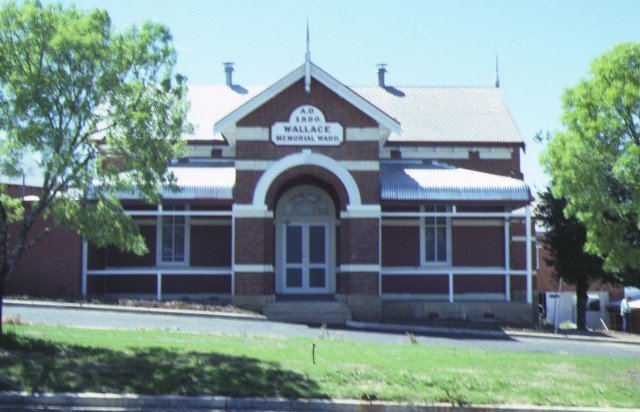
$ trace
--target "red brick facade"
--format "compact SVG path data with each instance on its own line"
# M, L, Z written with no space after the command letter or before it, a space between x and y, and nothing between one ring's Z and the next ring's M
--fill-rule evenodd
M520 179L524 177L520 169L520 148L513 146L510 159L482 159L478 151L469 151L469 155L468 159L452 159L447 161L448 164L458 166L466 169Z
M343 219L341 222L341 248L340 253L342 264L379 264L379 219Z
M337 292L346 295L378 295L379 291L378 283L379 273L344 273L339 275L339 287Z
M14 272L10 277L6 285L6 295L19 294L54 296L77 294L80 289L81 277L81 239L74 233L61 229L54 229L50 234L24 254ZM38 224L35 229L40 228L44 225Z
M45 227L53 227L52 231L23 255L14 271L10 276L6 284L6 295L18 294L39 295L66 295L75 294L80 290L81 274L81 240L77 235L64 229L55 228L52 219L44 221L40 220L35 223L31 232L32 238L34 234L41 232ZM39 190L32 187L22 187L14 185L8 185L8 195L15 197L32 195L39 196ZM10 226L10 236L15 237L18 229L18 222ZM25 201L25 208L29 208L29 203Z
M325 85L320 82L314 82L313 93L306 94L304 80L301 79L273 98L266 104L257 109L239 121L236 127L268 127L278 121L287 121L292 111L299 106L306 104L314 105L321 109L327 122L336 122L348 127L361 128L377 128L378 124L364 113L356 108Z

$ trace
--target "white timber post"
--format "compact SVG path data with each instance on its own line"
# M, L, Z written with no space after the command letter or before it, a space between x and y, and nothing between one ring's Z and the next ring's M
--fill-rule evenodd
M163 273L159 272L157 274L157 288L156 299L159 301L163 300L162 299L162 274Z
M511 301L511 294L510 271L510 264L511 266L510 257L510 218L505 216L504 225L504 244L505 254L504 258L505 262L505 291L506 301L509 302Z
M454 277L453 272L449 272L449 301L450 303L454 303Z
M527 303L530 304L532 303L532 253L531 249L532 243L532 230L531 225L532 221L531 216L531 207L527 204L526 209L526 263L527 293Z
M86 296L87 292L87 282L88 260L88 244L85 238L83 236L82 243L82 254L81 261L82 267L81 272L82 270L81 277L81 292L82 296Z
M235 214L232 209L231 218L231 231L232 229L231 236L231 273L230 280L231 284L230 286L230 290L232 302L235 296L235 257L236 253L235 251L236 243L235 245L236 233Z

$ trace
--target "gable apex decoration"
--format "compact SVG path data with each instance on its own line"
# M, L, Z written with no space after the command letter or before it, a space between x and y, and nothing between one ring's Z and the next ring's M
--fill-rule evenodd
M309 27L309 23L307 18L306 44L305 63L305 92L310 95L311 89L311 72L310 67L311 63L310 56L310 44Z
M373 119L384 129L397 134L401 134L401 126L399 122L378 108L311 62L305 63L232 112L227 115L214 124L214 134L223 133L231 146L235 146L234 132L237 122L270 100L297 81L304 78L308 67L310 71L310 76L323 84L339 96Z

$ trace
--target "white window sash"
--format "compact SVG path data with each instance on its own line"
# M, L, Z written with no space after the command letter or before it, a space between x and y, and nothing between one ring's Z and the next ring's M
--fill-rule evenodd
M174 258L176 246L175 240L175 230L176 224L175 219L181 216L167 215L162 214L162 208L158 208L160 212L157 217L156 246L157 250L156 257L156 266L188 266L190 258L190 216L184 216L184 236L183 249L184 259L179 261L171 260L164 260L164 229L165 225L164 218L167 217L171 218L171 222L170 226L173 228L172 251L172 258ZM185 206L185 211L189 210L189 206ZM169 207L172 212L174 207Z
M429 217L420 217L420 259L423 266L451 266L451 249L452 245L451 218L446 215L442 216L445 220L444 224L438 223L439 216ZM438 260L438 248L439 246L437 236L438 228L444 226L445 228L445 260L442 261ZM435 243L435 260L427 260L427 244L426 233L427 229L432 230ZM421 212L435 212L437 206L433 205L426 206L421 206ZM433 219L433 224L427 224L426 219ZM445 206L444 214L449 211L449 208Z

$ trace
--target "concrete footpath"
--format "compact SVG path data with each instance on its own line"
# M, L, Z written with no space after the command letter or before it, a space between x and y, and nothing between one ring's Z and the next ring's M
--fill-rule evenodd
M0 411L116 411L120 412L139 411L151 411L162 412L177 411L181 412L192 411L242 411L339 412L443 412L460 411L487 412L491 411L510 412L582 411L589 412L623 411L627 412L633 409L555 407L516 405L472 405L454 406L447 404L418 404L356 401L348 400L298 400L259 398L233 398L204 396L200 397L99 394L86 393L82 394L46 394L0 393Z
M615 332L606 331L588 332L566 331L559 330L557 333L542 331L512 330L508 329L502 330L488 330L464 328L449 328L413 325L387 324L349 321L346 325L351 328L363 330L393 332L403 333L407 331L419 334L440 334L474 336L497 337L506 335L514 338L523 337L546 339L573 340L580 341L603 342L631 344L640 345L640 335L626 334Z
M510 329L498 330L491 330L467 328L460 328L398 324L352 321L348 321L345 326L353 330L366 331L392 332L403 333L410 332L418 334L438 334L495 337L503 336L536 338L600 342L620 343L640 345L640 335L600 330L601 331L583 332L558 330L557 333L533 330L514 330ZM260 314L228 312L213 312L194 310L157 308L79 303L63 303L59 302L5 299L3 303L7 306L22 306L79 309L85 309L105 311L181 316L262 321L269 321L266 317Z

